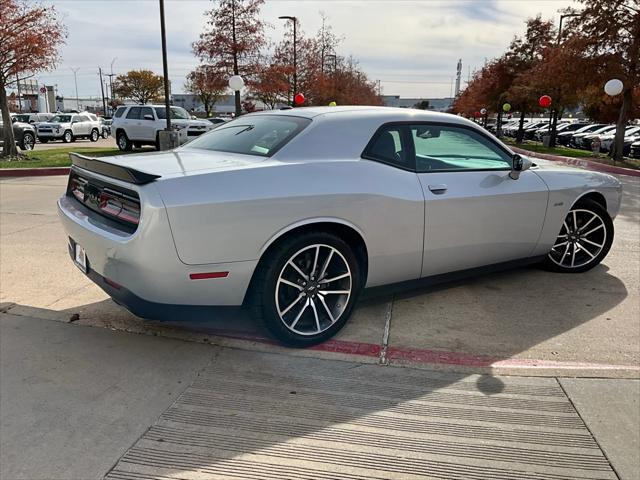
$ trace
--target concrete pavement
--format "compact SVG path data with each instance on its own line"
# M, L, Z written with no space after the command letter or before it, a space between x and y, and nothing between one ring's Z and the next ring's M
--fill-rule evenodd
M634 479L640 477L640 464L633 452L638 452L637 380L615 380L614 397L623 408L613 415L593 393L603 394L600 380L584 380L579 384L548 378L528 378L456 374L238 350L0 313L0 470L0 478L15 480L64 479L166 479L170 478L353 479L472 478L536 479Z
M333 343L329 342L324 348L339 352L364 352L362 361L425 365L429 368L447 366L459 370L488 371L501 374L618 376L639 377L640 370L640 178L621 177L625 185L624 202L616 223L616 236L612 250L603 264L587 273L578 275L559 275L530 268L495 274L388 298L374 298L360 304L354 317ZM2 286L0 301L12 303L11 313L67 320L74 314L79 314L78 323L182 338L238 346L244 342L227 337L247 336L255 341L266 335L243 314L228 318L215 318L206 323L184 324L177 317L174 325L159 325L138 319L113 303L70 262L66 250L66 239L55 215L55 202L67 181L62 177L4 179L0 183L0 279ZM344 355L314 350L296 354L340 358ZM276 347L250 341L243 348L272 349Z

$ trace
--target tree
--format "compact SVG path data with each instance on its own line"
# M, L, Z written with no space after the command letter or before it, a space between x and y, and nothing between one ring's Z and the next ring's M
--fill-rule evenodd
M163 77L156 74L149 70L133 70L117 76L113 84L113 92L121 98L126 98L134 100L141 104L145 104L150 101L158 100L161 97L164 85Z
M220 0L219 5L205 14L208 18L207 25L197 41L192 44L194 54L207 64L228 77L232 75L240 75L248 85L258 71L261 49L265 46L264 23L260 18L260 9L265 0ZM242 109L239 92L235 91L235 98L236 115L240 115Z
M633 91L640 83L640 6L637 0L578 0L586 6L579 12L579 16L568 25L568 29L578 29L586 39L585 50L596 62L608 65L607 74L611 75L607 80L615 75L623 81L624 87L617 123L616 134L612 152L614 160L622 159L623 152L624 130L631 113L637 105L637 97L634 97Z
M30 6L26 0L0 0L0 75L0 108L4 127L3 136L3 148L2 155L11 157L17 156L17 152L7 98L7 93L6 89L15 83L18 75L31 74L41 71L52 70L59 60L59 47L64 43L66 36L66 31L63 24L59 21L57 12L54 7L38 5Z
M204 105L206 116L210 116L211 110L219 98L227 88L227 79L213 68L207 65L201 65L187 75L187 80L185 84L185 91L196 95Z
M287 102L290 86L288 78L293 72L293 67L274 63L268 66L261 68L256 77L249 87L250 94L256 99L267 105L273 110L278 103Z
M423 100L413 105L413 108L424 110L427 110L429 107L429 101L427 100Z

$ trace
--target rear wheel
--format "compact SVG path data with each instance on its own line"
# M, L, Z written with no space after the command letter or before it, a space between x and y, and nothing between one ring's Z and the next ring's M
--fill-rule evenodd
M27 151L33 150L35 143L35 137L32 133L27 132L25 133L24 133L23 137L19 145L22 150L26 150Z
M340 238L332 234L320 232L312 232L287 239L272 252L268 260L261 266L254 283L254 305L257 315L261 317L269 331L278 339L289 346L302 347L317 344L331 337L344 326L351 314L361 287L360 268L352 249Z
M124 131L119 131L117 134L116 142L118 146L118 148L122 151L131 151L132 149L132 144L131 142Z
M543 266L552 271L567 273L578 273L587 271L599 264L607 255L611 247L614 235L613 223L606 209L593 200L586 199L578 202L568 213L554 245L544 261Z

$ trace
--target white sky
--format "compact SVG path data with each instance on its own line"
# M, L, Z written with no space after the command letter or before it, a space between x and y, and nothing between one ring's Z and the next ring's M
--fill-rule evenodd
M540 13L545 18L559 19L558 10L568 6L577 6L573 0L431 0L413 1L391 0L296 0L267 0L262 10L262 18L274 27L267 30L267 36L275 42L282 38L284 22L276 18L281 15L296 15L302 29L308 35L315 34L320 24L319 11L326 13L336 34L345 37L338 54L346 56L352 53L371 80L381 79L383 94L394 94L406 97L438 97L449 96L458 58L463 59L463 86L470 66L472 70L481 66L485 59L501 55L515 34L523 34L525 19ZM100 65L107 74L114 58L113 72L117 74L133 69L147 68L162 73L158 0L46 0L59 10L68 29L67 43L62 50L62 60L56 70L39 75L40 83L57 84L59 95L75 96L72 68L78 68L78 88L80 96L99 96L100 88L97 72ZM174 92L182 91L185 76L197 63L191 52L191 43L196 40L204 25L204 12L214 6L210 0L165 0L169 69Z

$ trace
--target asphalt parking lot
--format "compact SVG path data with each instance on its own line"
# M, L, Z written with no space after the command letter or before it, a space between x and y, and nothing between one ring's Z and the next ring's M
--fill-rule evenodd
M600 376L638 376L640 371L640 274L640 183L638 177L624 177L625 191L622 209L615 223L616 235L612 250L602 265L585 274L563 275L527 268L479 277L430 289L362 301L353 318L335 340L313 350L297 354L339 358L341 354L358 354L362 361L475 369L481 368L497 373L540 375L561 373ZM264 342L265 334L244 314L192 324L177 321L172 324L157 324L136 318L110 300L69 261L65 237L56 217L55 201L64 189L66 177L53 177L4 179L0 182L2 251L1 258L2 302L7 302L10 313L26 312L35 316L67 320L76 314L80 317L75 323L186 338L226 345L251 344L253 348L278 348Z
M617 220L615 244L604 264L583 275L557 275L529 268L480 277L425 290L362 301L349 325L333 340L310 350L291 350L274 345L244 314L197 323L156 323L137 319L113 303L70 262L54 204L64 188L66 177L7 178L0 181L0 441L0 479L96 478L121 479L214 478L405 479L416 478L565 478L634 479L639 477L640 372L640 181L626 177L624 206Z
M60 140L56 141L50 141L46 143L37 142L35 146L34 150L43 150L59 148L63 147L76 146L84 148L116 148L115 138L109 136L108 138L104 139L100 137L97 142L92 142L88 139L76 139L72 144L66 144Z

